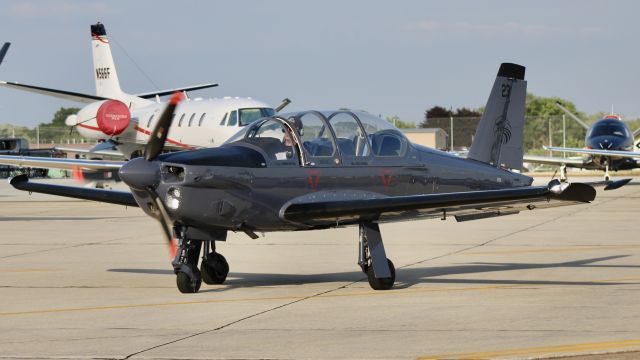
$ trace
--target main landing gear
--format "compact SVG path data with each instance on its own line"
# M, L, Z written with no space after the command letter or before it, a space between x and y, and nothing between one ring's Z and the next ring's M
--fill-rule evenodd
M172 263L176 276L176 283L178 288L181 293L195 293L199 291L202 281L208 284L221 284L225 281L229 271L229 266L224 256L215 251L215 241L205 241L182 238L179 241L178 250L175 258ZM198 268L198 260L201 250L203 254L200 268ZM226 232L224 236L226 239Z
M395 268L391 260L387 259L378 223L361 223L359 231L359 252L358 263L362 270L367 276L370 286L375 290L388 290L393 287L395 280Z

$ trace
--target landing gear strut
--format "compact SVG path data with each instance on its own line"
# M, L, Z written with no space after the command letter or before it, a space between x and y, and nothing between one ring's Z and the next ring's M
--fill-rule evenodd
M215 240L210 240L205 241L188 239L184 234L184 230L176 231L179 238L178 250L175 258L172 263L176 276L176 283L178 288L181 293L194 293L198 292L203 281L207 284L221 284L225 281L229 271L229 266L225 258L220 254L215 251ZM200 270L198 267L198 260L201 250L203 254ZM226 239L226 231L223 238L215 239L222 241Z
M611 177L609 171L609 166L608 162L606 163L605 164L605 170L604 181L610 181Z
M367 276L370 286L375 290L388 290L392 288L395 280L395 269L391 260L387 259L378 223L361 223L359 227L359 254L358 263L362 270Z
M565 164L562 164L560 167L560 181L564 183L565 181L566 183L568 179L567 176L567 168Z

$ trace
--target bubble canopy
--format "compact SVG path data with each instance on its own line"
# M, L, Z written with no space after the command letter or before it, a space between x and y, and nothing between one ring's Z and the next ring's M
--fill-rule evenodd
M403 134L387 121L362 111L341 111L307 111L286 113L260 119L249 125L230 138L225 144L246 145L259 149L272 161L293 161L300 160L304 164L317 164L360 163L371 157L401 158L406 153L408 142Z
M228 140L225 145L249 146L262 152L270 163L316 165L357 164L366 164L372 159L400 159L406 154L409 143L403 133L386 121L363 111L340 111L314 111L290 112L260 119L247 126Z

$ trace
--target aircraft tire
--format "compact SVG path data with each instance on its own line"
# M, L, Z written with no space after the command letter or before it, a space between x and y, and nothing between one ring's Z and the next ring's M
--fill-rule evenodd
M395 269L394 265L391 260L387 259L388 263L390 269L391 277L387 278L376 278L374 274L373 267L369 266L366 271L367 276L369 284L373 290L388 290L392 288L394 284L395 280Z
M202 278L205 283L209 285L221 284L225 281L229 271L229 265L227 261L224 256L218 253L213 252L209 254L207 261L202 261L201 268Z
M197 293L201 287L202 279L200 272L196 266L191 269L192 274L190 275L185 271L179 270L176 279L176 283L178 288L181 293ZM193 275L194 279L191 279Z

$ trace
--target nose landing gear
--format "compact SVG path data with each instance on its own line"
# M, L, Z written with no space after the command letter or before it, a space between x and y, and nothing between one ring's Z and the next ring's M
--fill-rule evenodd
M229 266L224 256L215 251L215 241L205 241L188 239L183 237L179 241L178 250L175 258L172 263L176 277L176 282L178 289L181 293L194 293L198 292L203 281L207 284L222 284L226 280L229 270ZM198 268L198 259L202 249L203 255L200 268Z

